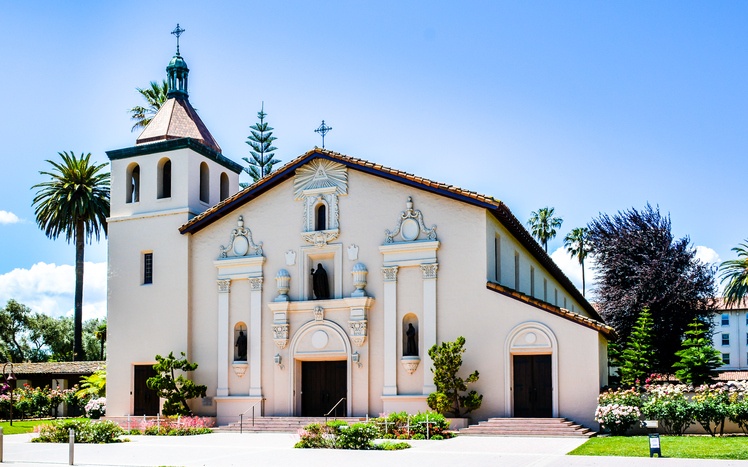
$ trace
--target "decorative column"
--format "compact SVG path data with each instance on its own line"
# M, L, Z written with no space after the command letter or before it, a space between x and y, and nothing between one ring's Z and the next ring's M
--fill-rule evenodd
M383 395L397 395L397 338L398 334L397 311L397 278L398 266L382 267L382 271L384 278L384 381Z
M436 387L433 383L433 376L430 371L425 370L432 368L432 362L427 350L436 344L436 313L437 297L436 292L438 263L420 264L422 272L423 282L423 323L421 327L421 334L423 353L424 369L423 374L424 378L423 393L425 395L436 391Z
M258 277L249 277L250 291L250 317L249 334L250 381L250 387L249 396L262 397L261 376L261 332L262 292L263 276Z
M228 385L230 361L231 359L229 353L230 346L229 339L229 298L231 279L217 279L218 293L218 311L217 322L218 336L217 343L218 347L217 358L217 383L216 396L220 397L229 395Z

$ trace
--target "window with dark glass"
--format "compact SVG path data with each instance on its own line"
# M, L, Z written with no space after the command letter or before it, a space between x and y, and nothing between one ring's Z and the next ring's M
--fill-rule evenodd
M729 365L730 363L730 354L728 353L723 353L722 356L722 361L724 365Z
M721 316L721 325L724 326L729 326L729 314L727 313L723 313Z
M728 333L722 333L721 340L723 346L729 346L730 344L730 337Z
M153 253L144 253L144 263L143 284L152 284L153 280Z

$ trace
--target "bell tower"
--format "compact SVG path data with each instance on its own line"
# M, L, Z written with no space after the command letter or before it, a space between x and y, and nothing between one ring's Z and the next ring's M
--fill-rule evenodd
M173 33L177 38L177 50L167 67L168 95L154 117L138 137L134 146L107 152L111 165L111 214L109 219L108 268L108 411L113 415L155 415L157 408L141 402L149 396L138 371L155 362L155 355L184 352L190 355L189 314L189 267L190 235L181 235L178 228L192 218L238 191L242 166L223 156L220 147L189 102L188 85L189 69L179 50L179 38L184 31L178 24ZM125 336L139 336L137 342L128 341Z

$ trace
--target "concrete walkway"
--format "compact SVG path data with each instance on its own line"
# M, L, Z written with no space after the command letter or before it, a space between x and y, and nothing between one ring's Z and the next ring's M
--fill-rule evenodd
M459 465L525 467L556 466L594 466L629 467L643 465L656 465L660 467L723 466L748 465L745 461L714 461L679 459L569 456L564 455L585 442L585 438L488 437L468 436L442 441L411 441L413 448L401 451L358 451L294 449L293 445L298 439L297 435L270 433L243 434L233 433L216 433L208 435L181 437L127 436L132 442L104 445L76 444L75 449L75 465L86 466L239 466L280 466L301 465L306 466L354 465L358 467ZM68 464L68 444L29 443L31 435L5 435L3 463L24 466L59 466Z

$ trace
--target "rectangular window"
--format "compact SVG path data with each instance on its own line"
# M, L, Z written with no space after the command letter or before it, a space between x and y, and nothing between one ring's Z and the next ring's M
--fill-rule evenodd
M548 279L544 278L543 283L543 299L546 303L548 301L547 290L547 280Z
M501 283L501 244L500 237L496 236L495 238L494 253L494 259L495 263L494 268L494 273L496 283Z
M515 282L514 286L515 290L519 291L520 287L520 258L519 253L515 251L514 264L515 262Z
M748 345L748 332L746 335L746 345Z
M724 326L729 326L729 314L727 313L723 313L721 316L721 325Z
M531 280L530 289L530 294L533 298L535 295L535 268L531 266L530 269L530 282Z
M728 353L722 353L722 360L724 365L729 365L730 363L730 354Z
M564 295L563 301L564 305L563 306L564 309L568 309L567 304L567 299Z
M557 306L558 306L558 289L554 289L554 305Z
M730 344L730 337L728 333L722 333L721 339L722 345L723 346L729 346Z
M152 284L153 280L153 253L145 253L143 259L143 284Z

